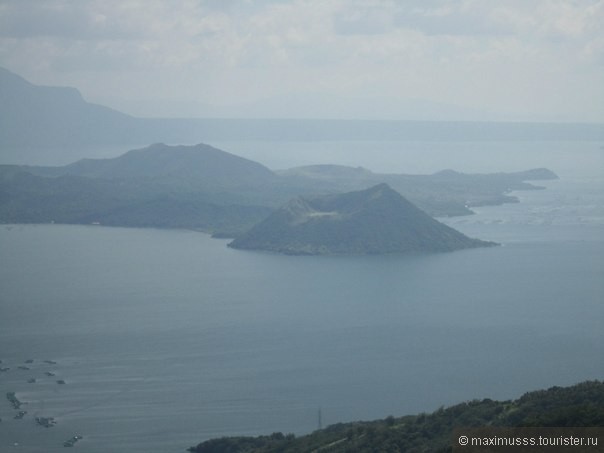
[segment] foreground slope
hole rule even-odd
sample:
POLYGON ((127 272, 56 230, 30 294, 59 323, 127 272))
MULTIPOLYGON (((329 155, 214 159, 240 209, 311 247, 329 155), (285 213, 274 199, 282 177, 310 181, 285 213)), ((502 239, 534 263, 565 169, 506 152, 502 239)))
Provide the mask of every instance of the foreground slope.
POLYGON ((604 427, 604 381, 588 381, 569 387, 553 387, 547 390, 530 392, 515 400, 495 401, 490 399, 476 400, 441 409, 429 414, 411 415, 368 422, 340 423, 298 438, 291 434, 286 436, 281 433, 275 433, 269 436, 224 438, 209 440, 189 449, 192 453, 216 453, 220 452, 239 453, 286 453, 320 451, 328 451, 332 453, 357 452, 451 452, 452 432, 457 427, 482 427, 486 426, 509 427, 604 427))
POLYGON ((439 252, 494 245, 493 243, 472 239, 432 218, 385 184, 379 184, 366 190, 309 198, 296 198, 228 245, 233 248, 263 250, 292 254, 376 254, 414 252, 439 252))

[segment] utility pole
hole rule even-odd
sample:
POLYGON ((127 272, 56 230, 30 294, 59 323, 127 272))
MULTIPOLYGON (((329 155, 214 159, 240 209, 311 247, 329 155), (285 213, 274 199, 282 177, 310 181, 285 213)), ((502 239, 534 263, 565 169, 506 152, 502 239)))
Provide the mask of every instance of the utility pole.
POLYGON ((322 411, 320 407, 318 410, 318 429, 321 430, 322 428, 322 411))

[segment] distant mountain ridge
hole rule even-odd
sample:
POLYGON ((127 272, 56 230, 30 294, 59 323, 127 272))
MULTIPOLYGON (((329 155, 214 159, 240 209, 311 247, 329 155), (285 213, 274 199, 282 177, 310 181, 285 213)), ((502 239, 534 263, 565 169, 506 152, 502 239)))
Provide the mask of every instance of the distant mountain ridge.
POLYGON ((419 252, 439 252, 496 245, 492 243, 469 238, 457 231, 433 219, 384 183, 365 190, 310 198, 296 198, 229 244, 233 248, 271 251, 287 254, 323 255, 328 254, 377 254, 419 252))
POLYGON ((86 102, 78 90, 70 87, 59 87, 39 86, 32 84, 21 77, 5 69, 0 67, 0 146, 13 145, 72 145, 94 143, 127 143, 132 130, 136 128, 137 119, 107 107, 86 102))
MULTIPOLYGON (((75 88, 37 86, 4 68, 0 68, 0 152, 9 155, 13 163, 34 163, 27 156, 40 156, 39 148, 52 148, 54 153, 62 147, 78 148, 123 144, 131 146, 155 142, 178 143, 197 143, 215 140, 425 140, 604 140, 604 124, 474 122, 458 121, 299 119, 246 119, 243 111, 239 119, 203 118, 137 118, 103 106, 87 102, 75 88)), ((82 148, 80 158, 91 156, 82 148)))

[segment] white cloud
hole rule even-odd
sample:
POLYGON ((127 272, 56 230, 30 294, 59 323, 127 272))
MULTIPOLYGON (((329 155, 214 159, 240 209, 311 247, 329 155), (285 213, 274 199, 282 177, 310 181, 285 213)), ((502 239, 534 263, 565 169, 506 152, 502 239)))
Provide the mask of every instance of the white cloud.
POLYGON ((455 103, 485 110, 569 111, 604 117, 604 88, 598 87, 604 79, 604 0, 566 1, 549 0, 492 2, 488 0, 410 0, 405 2, 372 0, 210 1, 206 0, 92 0, 84 2, 73 0, 6 0, 0 4, 0 63, 39 83, 76 85, 90 100, 122 103, 150 100, 227 104, 293 93, 322 92, 351 97, 423 98, 455 103))

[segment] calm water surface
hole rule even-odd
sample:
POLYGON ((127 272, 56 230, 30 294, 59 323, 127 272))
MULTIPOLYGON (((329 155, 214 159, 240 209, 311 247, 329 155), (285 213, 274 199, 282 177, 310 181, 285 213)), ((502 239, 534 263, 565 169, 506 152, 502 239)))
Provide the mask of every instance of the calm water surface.
POLYGON ((0 451, 64 451, 61 443, 77 433, 85 437, 75 447, 84 452, 131 451, 162 452, 179 451, 213 436, 283 432, 302 434, 317 428, 317 409, 321 408, 323 424, 420 412, 474 398, 514 398, 528 390, 604 377, 604 214, 602 180, 591 177, 576 178, 572 176, 546 183, 548 190, 518 193, 522 203, 480 209, 476 216, 450 219, 446 222, 472 236, 503 243, 500 247, 430 255, 363 257, 293 257, 228 249, 225 241, 194 232, 51 225, 0 227, 0 367, 11 369, 0 373, 0 391, 15 391, 27 413, 22 420, 12 419, 16 412, 5 399, 0 405, 0 451), (57 426, 47 429, 35 425, 34 416, 55 416, 57 426))

